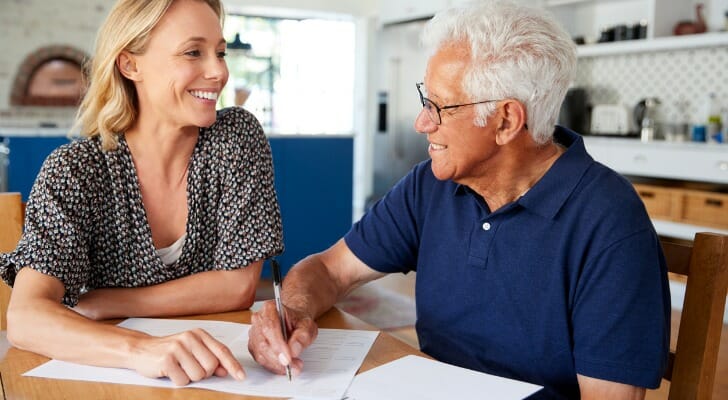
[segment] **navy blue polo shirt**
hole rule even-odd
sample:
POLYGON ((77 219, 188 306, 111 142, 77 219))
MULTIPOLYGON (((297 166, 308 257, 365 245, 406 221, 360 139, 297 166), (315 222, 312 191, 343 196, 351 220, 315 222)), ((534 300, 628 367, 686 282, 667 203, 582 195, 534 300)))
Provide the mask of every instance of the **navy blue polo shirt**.
POLYGON ((546 386, 543 398, 579 398, 576 374, 648 388, 659 387, 669 351, 670 301, 666 267, 657 236, 642 203, 628 180, 588 156, 581 136, 557 126, 554 139, 568 148, 541 179, 521 198, 492 212, 482 198, 466 186, 434 178, 429 161, 418 164, 344 236, 347 244, 354 254, 371 268, 386 273, 416 271, 417 334, 423 351, 439 360, 459 366, 546 386))

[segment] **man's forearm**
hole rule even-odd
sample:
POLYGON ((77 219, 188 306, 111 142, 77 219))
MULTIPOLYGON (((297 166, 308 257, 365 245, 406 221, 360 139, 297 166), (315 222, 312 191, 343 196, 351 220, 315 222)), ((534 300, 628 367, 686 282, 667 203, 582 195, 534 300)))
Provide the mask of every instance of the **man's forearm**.
POLYGON ((318 255, 312 255, 299 262, 288 273, 284 281, 282 296, 283 302, 286 307, 302 313, 315 319, 333 306, 342 294, 340 293, 341 289, 338 284, 330 274, 318 255))

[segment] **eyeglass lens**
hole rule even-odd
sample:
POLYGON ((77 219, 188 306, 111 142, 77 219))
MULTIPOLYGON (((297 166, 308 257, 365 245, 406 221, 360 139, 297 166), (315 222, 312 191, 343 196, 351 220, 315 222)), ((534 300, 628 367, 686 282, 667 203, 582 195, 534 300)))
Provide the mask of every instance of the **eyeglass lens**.
POLYGON ((436 104, 426 97, 423 93, 423 84, 421 83, 416 84, 416 85, 422 106, 431 121, 438 125, 441 125, 440 108, 436 104))

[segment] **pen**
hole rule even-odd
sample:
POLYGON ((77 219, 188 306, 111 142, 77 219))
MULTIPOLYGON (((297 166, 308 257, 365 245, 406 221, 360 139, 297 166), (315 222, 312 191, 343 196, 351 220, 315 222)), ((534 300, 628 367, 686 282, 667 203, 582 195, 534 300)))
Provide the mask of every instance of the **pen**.
MULTIPOLYGON (((287 325, 284 311, 281 299, 281 277, 280 266, 275 258, 271 258, 271 262, 273 277, 274 294, 277 312, 278 314, 283 337, 287 344, 288 339, 287 334, 287 325)), ((290 364, 286 366, 286 374, 290 382, 292 379, 290 364)))

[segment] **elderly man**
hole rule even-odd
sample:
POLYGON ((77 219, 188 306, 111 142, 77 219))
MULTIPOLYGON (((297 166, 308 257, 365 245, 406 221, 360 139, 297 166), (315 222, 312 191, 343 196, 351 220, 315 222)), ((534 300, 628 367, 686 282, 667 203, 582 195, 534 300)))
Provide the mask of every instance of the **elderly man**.
POLYGON ((248 346, 260 364, 280 374, 288 364, 298 374, 304 366, 298 356, 315 339, 317 328, 313 320, 354 288, 389 273, 416 271, 417 332, 422 350, 440 361, 545 386, 534 398, 643 399, 645 388, 659 387, 668 352, 670 309, 666 270, 658 239, 642 204, 627 180, 595 161, 587 154, 581 137, 555 124, 558 110, 576 70, 575 47, 563 29, 544 11, 502 2, 489 2, 439 13, 425 28, 422 41, 433 50, 423 83, 416 84, 423 107, 415 122, 416 130, 428 136, 430 160, 417 165, 340 240, 329 249, 300 261, 289 273, 284 282, 283 301, 291 327, 288 343, 282 339, 273 304, 268 303, 254 318, 248 346))

